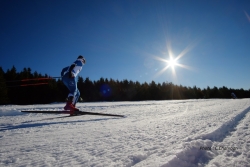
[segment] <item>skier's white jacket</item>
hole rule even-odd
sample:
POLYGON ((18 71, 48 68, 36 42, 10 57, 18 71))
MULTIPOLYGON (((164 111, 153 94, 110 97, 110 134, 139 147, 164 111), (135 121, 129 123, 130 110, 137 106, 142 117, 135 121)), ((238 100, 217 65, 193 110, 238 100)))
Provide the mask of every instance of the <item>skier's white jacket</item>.
MULTIPOLYGON (((75 78, 78 74, 82 69, 82 66, 85 64, 80 60, 82 59, 78 59, 71 65, 75 65, 75 66, 72 71, 72 72, 75 78)), ((70 68, 70 66, 66 66, 68 67, 63 68, 61 72, 61 77, 62 77, 68 73, 70 68)))

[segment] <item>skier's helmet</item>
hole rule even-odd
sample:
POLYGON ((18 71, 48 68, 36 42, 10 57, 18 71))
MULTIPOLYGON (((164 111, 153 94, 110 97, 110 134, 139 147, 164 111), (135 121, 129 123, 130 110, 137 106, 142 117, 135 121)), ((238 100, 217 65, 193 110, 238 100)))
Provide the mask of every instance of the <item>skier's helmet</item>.
POLYGON ((77 59, 82 61, 83 64, 87 63, 86 62, 85 58, 81 55, 79 55, 77 59))

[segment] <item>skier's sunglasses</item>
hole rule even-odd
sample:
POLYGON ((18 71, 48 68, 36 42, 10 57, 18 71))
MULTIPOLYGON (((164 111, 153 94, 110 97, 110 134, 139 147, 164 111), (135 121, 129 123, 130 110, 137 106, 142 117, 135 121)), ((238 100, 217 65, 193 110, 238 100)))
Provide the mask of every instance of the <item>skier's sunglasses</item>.
POLYGON ((85 64, 86 62, 84 58, 80 60, 83 62, 81 63, 85 64))

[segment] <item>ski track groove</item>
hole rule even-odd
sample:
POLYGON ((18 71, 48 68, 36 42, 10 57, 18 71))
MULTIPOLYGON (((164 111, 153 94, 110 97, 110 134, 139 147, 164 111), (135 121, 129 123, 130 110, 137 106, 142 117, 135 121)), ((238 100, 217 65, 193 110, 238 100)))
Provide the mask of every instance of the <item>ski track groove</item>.
MULTIPOLYGON (((197 148, 197 143, 201 143, 199 145, 206 147, 211 147, 213 146, 213 142, 222 142, 230 133, 234 131, 234 129, 238 126, 241 121, 243 121, 247 114, 250 113, 250 106, 249 106, 230 120, 224 123, 217 129, 210 133, 204 134, 197 137, 193 139, 188 139, 186 145, 186 149, 180 152, 170 161, 166 164, 165 164, 160 167, 180 167, 178 166, 187 167, 202 167, 208 164, 209 160, 213 159, 216 156, 210 152, 206 152, 197 148), (191 156, 185 156, 192 152, 191 156)), ((250 154, 246 156, 248 156, 248 158, 250 158, 250 154)), ((250 165, 247 165, 247 167, 250 167, 250 165)), ((237 157, 237 151, 235 154, 236 154, 237 157)))
MULTIPOLYGON (((248 112, 235 128, 235 132, 234 129, 231 133, 231 135, 224 139, 223 142, 226 143, 226 146, 230 146, 231 148, 235 148, 235 150, 234 151, 226 150, 219 150, 216 152, 216 157, 215 157, 210 161, 206 167, 214 167, 225 166, 242 167, 242 166, 246 167, 250 167, 250 151, 249 153, 250 145, 250 133, 249 131, 245 131, 245 129, 250 129, 250 124, 249 126, 250 118, 250 112, 248 112), (247 161, 242 161, 242 159, 244 159, 247 161), (220 163, 223 162, 223 165, 220 163), (226 158, 222 157, 225 156, 226 158)), ((216 145, 220 146, 222 144, 219 142, 215 142, 214 145, 216 145)))

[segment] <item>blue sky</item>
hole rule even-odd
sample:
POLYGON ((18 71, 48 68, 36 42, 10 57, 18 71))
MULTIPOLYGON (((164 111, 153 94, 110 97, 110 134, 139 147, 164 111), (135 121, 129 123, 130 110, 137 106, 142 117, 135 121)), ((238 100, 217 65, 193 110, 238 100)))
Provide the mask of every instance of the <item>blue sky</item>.
POLYGON ((79 76, 88 77, 93 81, 102 78, 122 79, 150 83, 153 79, 156 83, 171 82, 179 85, 204 88, 210 86, 250 89, 250 0, 244 0, 116 0, 73 0, 69 1, 49 0, 0 0, 0 65, 5 71, 14 65, 19 72, 25 67, 30 67, 34 71, 55 77, 59 76, 62 68, 71 64, 80 54, 86 57, 86 63, 79 76), (177 63, 183 66, 174 66, 174 73, 171 67, 166 69, 168 63, 161 60, 168 60, 171 54, 175 58, 179 56, 177 63))

